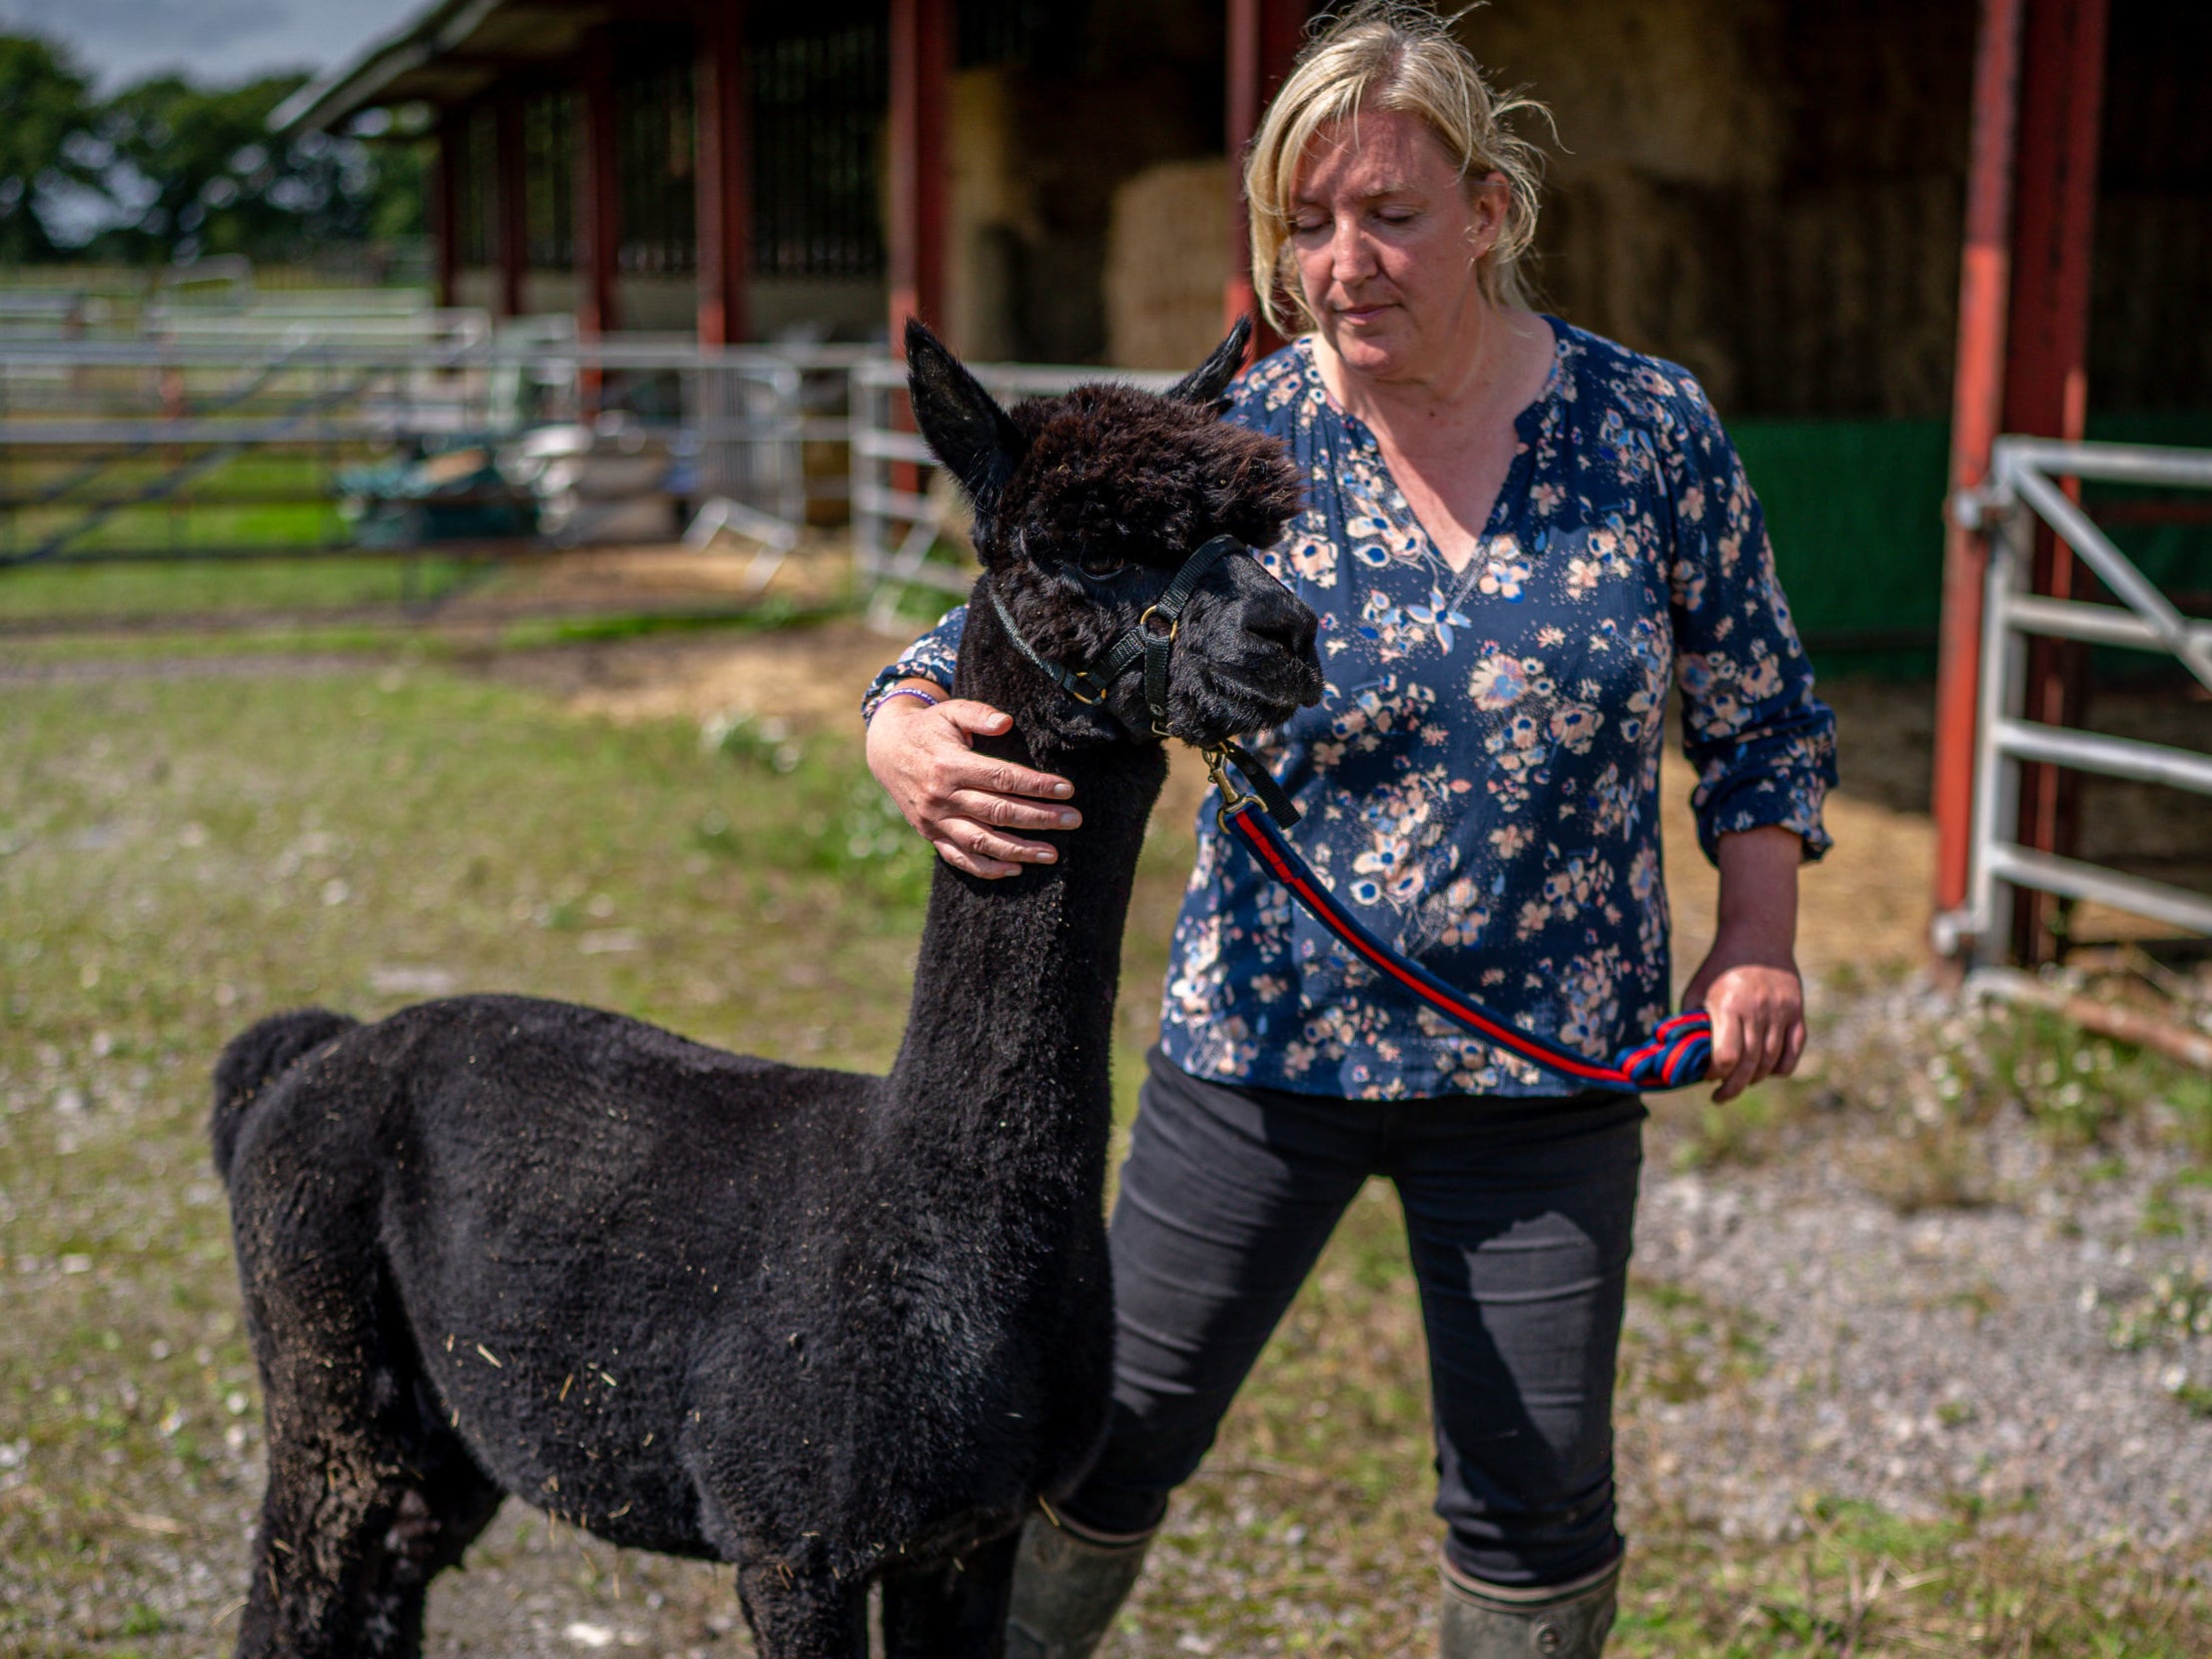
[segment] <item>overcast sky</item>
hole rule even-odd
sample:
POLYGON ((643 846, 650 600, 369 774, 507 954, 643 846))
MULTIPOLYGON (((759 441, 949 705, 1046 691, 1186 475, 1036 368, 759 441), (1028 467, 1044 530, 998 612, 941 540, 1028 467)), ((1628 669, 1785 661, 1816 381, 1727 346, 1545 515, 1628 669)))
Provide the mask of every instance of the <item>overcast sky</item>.
POLYGON ((0 29, 37 33, 65 43, 103 92, 157 70, 175 68, 208 82, 234 82, 271 69, 327 70, 348 59, 365 44, 387 35, 427 5, 429 0, 0 0, 0 29))

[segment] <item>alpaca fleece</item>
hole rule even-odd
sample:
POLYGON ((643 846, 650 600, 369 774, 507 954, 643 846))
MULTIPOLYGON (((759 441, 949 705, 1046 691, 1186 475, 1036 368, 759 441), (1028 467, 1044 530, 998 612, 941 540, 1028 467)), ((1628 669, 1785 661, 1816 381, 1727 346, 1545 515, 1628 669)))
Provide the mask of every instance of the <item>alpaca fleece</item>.
MULTIPOLYGON (((212 1139, 230 1197, 247 1318, 266 1393, 270 1468, 239 1644, 242 1655, 406 1655, 419 1651, 425 1590, 511 1495, 615 1543, 730 1562, 763 1659, 860 1659, 868 1585, 883 1582, 885 1651, 903 1658, 997 1652, 1017 1527, 1030 1507, 1078 1480, 1105 1423, 1111 1332, 1102 1200, 1111 1107, 1107 1066, 1121 931, 1145 820, 1165 773, 1161 749, 1061 696, 988 625, 965 641, 954 688, 1016 714, 993 751, 1073 778, 1086 823, 1055 837, 1061 860, 998 883, 936 870, 905 1042, 887 1078, 798 1068, 723 1053, 606 1011, 505 995, 446 998, 365 1026, 321 1009, 276 1016, 236 1038, 218 1065, 212 1139)), ((1134 621, 1186 547, 1215 532, 1271 540, 1296 502, 1295 479, 1277 449, 1213 423, 1213 405, 1243 349, 1239 334, 1166 400, 1102 387, 1002 412, 925 330, 907 341, 918 423, 979 503, 979 550, 1025 624, 1067 639, 1106 638, 1134 621), (1119 567, 1095 581, 1077 570, 1086 549, 1112 544, 1119 567)), ((1216 567, 1186 610, 1170 683, 1171 731, 1200 743, 1276 722, 1320 692, 1312 616, 1248 557, 1216 567)))

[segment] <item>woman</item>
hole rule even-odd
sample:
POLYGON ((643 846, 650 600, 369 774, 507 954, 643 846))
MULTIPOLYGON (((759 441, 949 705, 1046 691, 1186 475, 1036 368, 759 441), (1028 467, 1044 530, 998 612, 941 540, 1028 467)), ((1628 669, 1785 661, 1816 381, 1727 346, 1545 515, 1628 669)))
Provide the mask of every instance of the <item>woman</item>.
MULTIPOLYGON (((1426 10, 1370 4, 1339 20, 1307 48, 1269 111, 1246 164, 1254 282, 1271 322, 1308 332, 1240 378, 1227 417, 1283 437, 1309 478, 1309 508, 1266 559, 1321 616, 1326 698, 1275 735, 1268 758, 1305 815, 1291 839, 1368 926, 1442 976, 1578 1050, 1609 1057, 1666 1013, 1670 985, 1656 790, 1668 678, 1683 687, 1700 840, 1721 873, 1718 937, 1684 997, 1714 1017, 1717 1102, 1796 1065, 1806 1037, 1794 946, 1797 865, 1826 849, 1820 806, 1833 776, 1833 729, 1782 600, 1758 506, 1712 410, 1688 374, 1530 311, 1514 269, 1534 230, 1533 153, 1508 133, 1472 59, 1426 10)), ((1394 1179, 1404 1206, 1431 1356, 1449 1657, 1601 1651, 1623 1547, 1614 1519, 1610 1412, 1645 1112, 1634 1099, 1586 1094, 1425 1015, 1339 950, 1238 852, 1224 853, 1207 809, 1111 1231, 1118 1335, 1113 1427, 1087 1483, 1026 1541, 1009 1652, 1063 1659, 1091 1652, 1136 1572, 1144 1545, 1345 1207, 1370 1174, 1394 1179)), ((1078 821, 1064 781, 974 756, 970 735, 1005 729, 996 710, 947 698, 958 612, 880 678, 870 697, 869 762, 914 825, 960 869, 995 878, 1055 855, 1025 833, 1078 821)))

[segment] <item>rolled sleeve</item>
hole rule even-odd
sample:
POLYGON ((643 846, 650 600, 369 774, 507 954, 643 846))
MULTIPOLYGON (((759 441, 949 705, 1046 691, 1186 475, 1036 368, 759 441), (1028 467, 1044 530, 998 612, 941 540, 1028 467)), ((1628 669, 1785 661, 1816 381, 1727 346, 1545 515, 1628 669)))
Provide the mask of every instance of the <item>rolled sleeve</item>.
POLYGON ((861 711, 864 724, 872 717, 887 692, 903 678, 924 678, 948 687, 952 685, 965 621, 966 605, 949 610, 930 631, 918 638, 872 680, 862 700, 861 711))
POLYGON ((1800 834, 1808 860, 1818 860, 1833 844, 1823 822, 1824 799, 1837 780, 1834 712, 1815 695, 1813 674, 1778 581, 1763 514, 1739 459, 1702 390, 1686 378, 1667 463, 1675 522, 1671 601, 1679 683, 1684 697, 1684 750, 1700 777, 1692 801, 1701 848, 1716 863, 1720 837, 1771 825, 1800 834))

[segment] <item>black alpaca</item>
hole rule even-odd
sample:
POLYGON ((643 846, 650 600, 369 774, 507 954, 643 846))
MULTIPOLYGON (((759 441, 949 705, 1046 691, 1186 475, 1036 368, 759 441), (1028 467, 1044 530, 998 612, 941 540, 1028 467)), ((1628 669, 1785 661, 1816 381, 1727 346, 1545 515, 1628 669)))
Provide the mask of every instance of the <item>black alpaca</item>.
MULTIPOLYGON (((215 1159, 228 1184, 248 1321, 266 1393, 270 1469, 238 1651, 244 1656, 416 1654, 426 1586, 485 1526, 505 1493, 619 1544, 731 1562, 763 1659, 858 1659, 870 1582, 883 1582, 886 1651, 900 1659, 997 1653, 1018 1526, 1032 1505, 1078 1479, 1104 1425, 1111 1333, 1102 1200, 1109 1126, 1108 1055, 1121 932, 1139 843, 1166 766, 1131 671, 1097 708, 1061 693, 982 603, 971 612, 955 688, 1015 715, 995 753, 1073 777, 1085 824, 1057 837, 1060 862, 993 883, 937 868, 904 1047, 885 1079, 721 1054, 613 1013, 523 998, 477 995, 417 1005, 369 1027, 318 1009, 268 1019, 231 1043, 216 1073, 215 1159)), ((1217 421, 1217 398, 1242 354, 1242 330, 1165 399, 1101 385, 1002 411, 925 330, 906 342, 917 423, 974 499, 985 576, 1038 652, 1080 665, 1136 622, 1188 550, 1219 533, 1266 545, 1297 505, 1297 478, 1278 446, 1217 421)), ((1184 612, 1172 659, 1168 730, 1199 744, 1275 724, 1320 692, 1312 615, 1246 556, 1215 565, 1184 612)))

